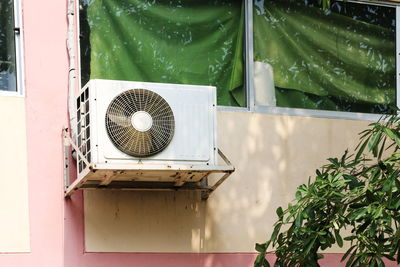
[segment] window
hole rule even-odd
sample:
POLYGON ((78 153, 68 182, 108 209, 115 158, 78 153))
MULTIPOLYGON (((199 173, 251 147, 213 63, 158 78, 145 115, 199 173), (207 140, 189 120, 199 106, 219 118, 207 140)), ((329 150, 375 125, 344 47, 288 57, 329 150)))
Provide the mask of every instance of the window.
POLYGON ((246 106, 246 96, 243 84, 244 78, 244 66, 243 49, 244 17, 243 4, 241 0, 206 0, 202 1, 194 0, 179 1, 161 0, 144 1, 128 0, 110 0, 96 1, 82 0, 80 4, 80 39, 82 63, 81 68, 81 81, 84 85, 89 79, 100 78, 105 79, 204 85, 212 85, 217 87, 217 101, 219 105, 232 106, 246 106))
POLYGON ((0 95, 17 95, 21 94, 20 73, 19 67, 17 63, 20 57, 19 50, 20 32, 17 20, 15 17, 16 6, 13 0, 0 0, 0 48, 1 46, 0 55, 0 95))
POLYGON ((333 1, 329 11, 323 11, 315 0, 255 0, 253 12, 254 42, 254 86, 256 98, 256 105, 304 109, 384 114, 391 113, 396 105, 396 7, 349 2, 333 1))
POLYGON ((332 117, 361 118, 372 118, 368 114, 390 114, 397 103, 396 38, 396 4, 375 3, 371 2, 333 1, 329 11, 322 10, 317 0, 209 0, 201 1, 191 0, 181 1, 157 0, 147 1, 125 0, 80 0, 80 27, 81 81, 82 85, 93 78, 207 85, 216 85, 219 106, 243 107, 250 111, 332 117))

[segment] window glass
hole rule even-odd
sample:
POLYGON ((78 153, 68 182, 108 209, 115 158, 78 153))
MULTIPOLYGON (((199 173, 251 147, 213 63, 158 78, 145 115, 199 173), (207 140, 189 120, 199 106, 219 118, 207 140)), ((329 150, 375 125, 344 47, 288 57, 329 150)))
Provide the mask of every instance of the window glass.
POLYGON ((100 1, 86 0, 80 1, 80 19, 81 71, 82 85, 90 79, 104 79, 170 83, 206 85, 212 85, 217 87, 217 100, 219 105, 236 106, 246 106, 246 95, 243 82, 244 72, 243 46, 244 18, 243 5, 241 0, 188 0, 184 1, 156 0, 149 1, 137 0, 104 0, 100 1))
POLYGON ((15 50, 14 27, 14 15, 13 0, 0 0, 0 90, 11 91, 17 91, 16 80, 16 73, 15 50))
POLYGON ((255 0, 254 9, 254 63, 256 103, 262 105, 311 109, 373 113, 390 113, 396 102, 396 75, 395 8, 346 2, 332 2, 331 10, 323 11, 317 1, 307 0, 255 0))

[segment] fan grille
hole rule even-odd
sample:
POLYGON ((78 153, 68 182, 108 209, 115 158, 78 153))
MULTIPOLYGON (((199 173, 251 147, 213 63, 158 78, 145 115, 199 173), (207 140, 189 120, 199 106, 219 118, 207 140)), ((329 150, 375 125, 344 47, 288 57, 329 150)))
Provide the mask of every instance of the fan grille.
POLYGON ((105 119, 107 132, 111 140, 116 147, 123 152, 129 155, 137 157, 144 157, 153 155, 160 152, 166 148, 170 142, 174 134, 174 127, 175 125, 173 113, 168 103, 159 95, 152 91, 144 89, 132 89, 122 93, 114 98, 111 102, 107 110, 105 119), (145 129, 135 126, 132 117, 143 117, 146 119, 150 118, 151 121, 145 121, 144 124, 150 126, 145 129), (144 116, 136 116, 139 114, 148 114, 144 116))

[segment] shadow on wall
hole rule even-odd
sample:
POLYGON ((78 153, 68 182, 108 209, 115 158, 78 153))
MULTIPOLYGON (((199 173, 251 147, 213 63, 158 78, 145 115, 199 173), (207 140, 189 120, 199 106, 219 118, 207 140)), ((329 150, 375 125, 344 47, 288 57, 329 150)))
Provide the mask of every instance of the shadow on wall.
MULTIPOLYGON (((294 192, 299 185, 307 182, 309 177, 315 173, 315 169, 326 163, 327 158, 340 156, 346 148, 353 149, 357 142, 357 134, 367 126, 368 122, 358 121, 283 116, 247 113, 220 112, 218 117, 219 125, 219 144, 223 152, 229 156, 237 171, 207 201, 205 252, 254 252, 254 246, 256 242, 264 242, 271 234, 276 217, 275 209, 279 206, 286 207, 288 202, 294 199, 294 192)), ((331 252, 343 252, 334 248, 331 252)))
POLYGON ((199 192, 176 192, 148 191, 144 192, 132 191, 121 192, 115 191, 90 191, 85 193, 85 229, 86 251, 91 252, 200 252, 201 243, 204 239, 205 211, 205 202, 201 200, 199 192))
MULTIPOLYGON (((325 119, 271 115, 236 112, 219 112, 218 117, 219 146, 236 167, 236 172, 215 191, 206 202, 200 200, 200 194, 193 192, 139 192, 89 191, 85 193, 85 244, 87 252, 230 252, 254 253, 254 243, 265 241, 272 231, 272 225, 276 218, 275 211, 278 206, 286 206, 293 198, 295 189, 302 183, 307 182, 308 178, 329 157, 340 156, 347 147, 354 147, 357 140, 357 134, 369 123, 360 121, 325 119)), ((223 257, 211 256, 204 257, 204 266, 227 266, 223 257)))

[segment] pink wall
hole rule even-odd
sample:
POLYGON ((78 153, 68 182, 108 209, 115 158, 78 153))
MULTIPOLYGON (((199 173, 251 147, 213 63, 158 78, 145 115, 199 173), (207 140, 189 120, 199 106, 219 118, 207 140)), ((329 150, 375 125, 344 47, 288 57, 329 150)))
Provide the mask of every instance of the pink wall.
POLYGON ((62 175, 63 175, 60 136, 60 128, 67 122, 66 111, 66 86, 68 69, 65 44, 66 22, 65 18, 66 8, 65 1, 44 0, 40 1, 32 1, 26 0, 22 1, 23 9, 23 18, 25 45, 26 109, 27 129, 29 202, 31 253, 21 254, 9 254, 0 256, 0 266, 37 266, 46 267, 63 266, 63 208, 64 210, 62 175))
MULTIPOLYGON (((26 104, 28 156, 29 198, 31 243, 31 253, 11 254, 0 254, 0 266, 36 267, 56 267, 60 266, 77 267, 151 266, 164 267, 195 267, 252 266, 255 254, 194 254, 164 253, 160 254, 150 253, 84 253, 83 242, 83 201, 81 193, 77 193, 69 200, 63 200, 63 179, 61 133, 62 128, 67 122, 67 89, 68 61, 66 49, 66 33, 67 29, 66 12, 66 0, 43 0, 39 1, 23 0, 24 21, 26 84, 26 104)), ((341 266, 337 263, 341 255, 328 255, 323 262, 323 266, 341 266)))

